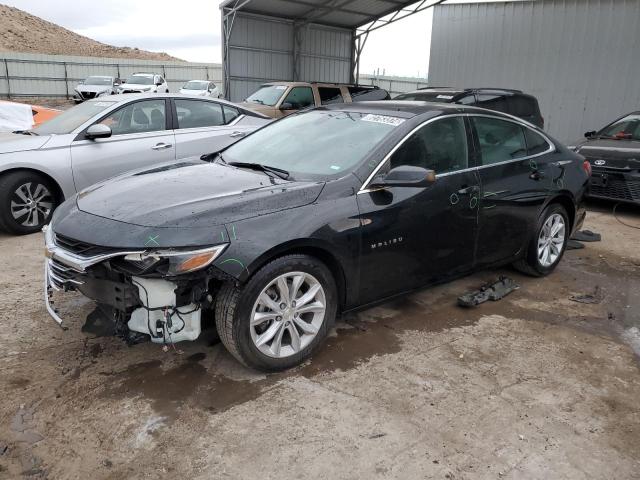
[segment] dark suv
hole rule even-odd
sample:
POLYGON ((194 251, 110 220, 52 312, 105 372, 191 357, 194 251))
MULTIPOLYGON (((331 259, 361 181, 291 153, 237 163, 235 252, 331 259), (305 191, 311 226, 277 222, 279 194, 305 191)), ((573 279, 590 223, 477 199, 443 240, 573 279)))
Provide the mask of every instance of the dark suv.
POLYGON ((544 125, 544 120, 540 112, 538 102, 536 98, 519 90, 490 88, 481 88, 459 89, 448 87, 427 87, 414 91, 398 95, 394 100, 408 100, 447 103, 453 103, 476 106, 513 115, 523 119, 543 129, 544 125))

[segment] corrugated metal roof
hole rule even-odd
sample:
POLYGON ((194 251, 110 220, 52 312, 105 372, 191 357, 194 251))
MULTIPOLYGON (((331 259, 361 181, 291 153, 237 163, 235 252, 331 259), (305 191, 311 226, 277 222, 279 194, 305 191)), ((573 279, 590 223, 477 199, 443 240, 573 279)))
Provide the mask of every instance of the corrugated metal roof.
POLYGON ((409 1, 403 0, 266 0, 225 0, 220 5, 221 9, 239 7, 241 11, 290 19, 343 28, 357 28, 416 3, 421 3, 414 0, 409 1))

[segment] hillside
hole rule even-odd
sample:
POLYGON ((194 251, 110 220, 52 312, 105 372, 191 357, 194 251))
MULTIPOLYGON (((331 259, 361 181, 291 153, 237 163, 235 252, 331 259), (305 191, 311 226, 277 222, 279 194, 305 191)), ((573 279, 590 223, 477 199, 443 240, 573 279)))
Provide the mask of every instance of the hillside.
POLYGON ((0 4, 0 52, 4 51, 49 54, 90 56, 166 61, 175 60, 181 60, 164 53, 152 52, 126 47, 118 47, 105 44, 80 35, 62 27, 16 8, 0 4))

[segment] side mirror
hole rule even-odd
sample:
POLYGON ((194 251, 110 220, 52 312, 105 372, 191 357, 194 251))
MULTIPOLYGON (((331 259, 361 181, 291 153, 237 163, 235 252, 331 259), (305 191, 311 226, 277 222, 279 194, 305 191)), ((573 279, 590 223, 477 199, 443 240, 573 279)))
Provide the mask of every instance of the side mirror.
POLYGON ((386 174, 374 179, 370 187, 407 187, 424 188, 433 184, 436 180, 436 176, 435 172, 421 167, 407 166, 400 166, 393 169, 386 174))
POLYGON ((594 136, 598 132, 594 131, 589 131, 584 133, 585 138, 590 138, 594 136))
POLYGON ((106 125, 102 124, 94 124, 89 127, 86 132, 85 137, 92 140, 100 138, 107 138, 112 135, 112 131, 110 127, 106 125))
POLYGON ((282 103, 279 109, 282 110, 295 110, 296 108, 292 103, 288 102, 283 102, 285 103, 282 103))
POLYGON ((155 84, 156 86, 160 86, 163 84, 160 82, 156 82, 155 84))

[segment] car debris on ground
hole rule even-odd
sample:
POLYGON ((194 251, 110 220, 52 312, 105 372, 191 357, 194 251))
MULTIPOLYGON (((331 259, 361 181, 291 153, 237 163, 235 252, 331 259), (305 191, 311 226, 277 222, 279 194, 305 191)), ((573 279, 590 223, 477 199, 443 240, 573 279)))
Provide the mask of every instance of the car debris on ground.
POLYGON ((510 293, 520 288, 511 278, 501 275, 497 281, 483 285, 480 289, 463 295, 458 298, 458 305, 464 307, 474 307, 489 300, 496 301, 500 300, 510 293))
POLYGON ((597 304, 601 303, 604 298, 604 296, 600 287, 596 286, 593 293, 589 294, 583 294, 573 295, 569 297, 570 300, 575 302, 587 304, 597 304))

